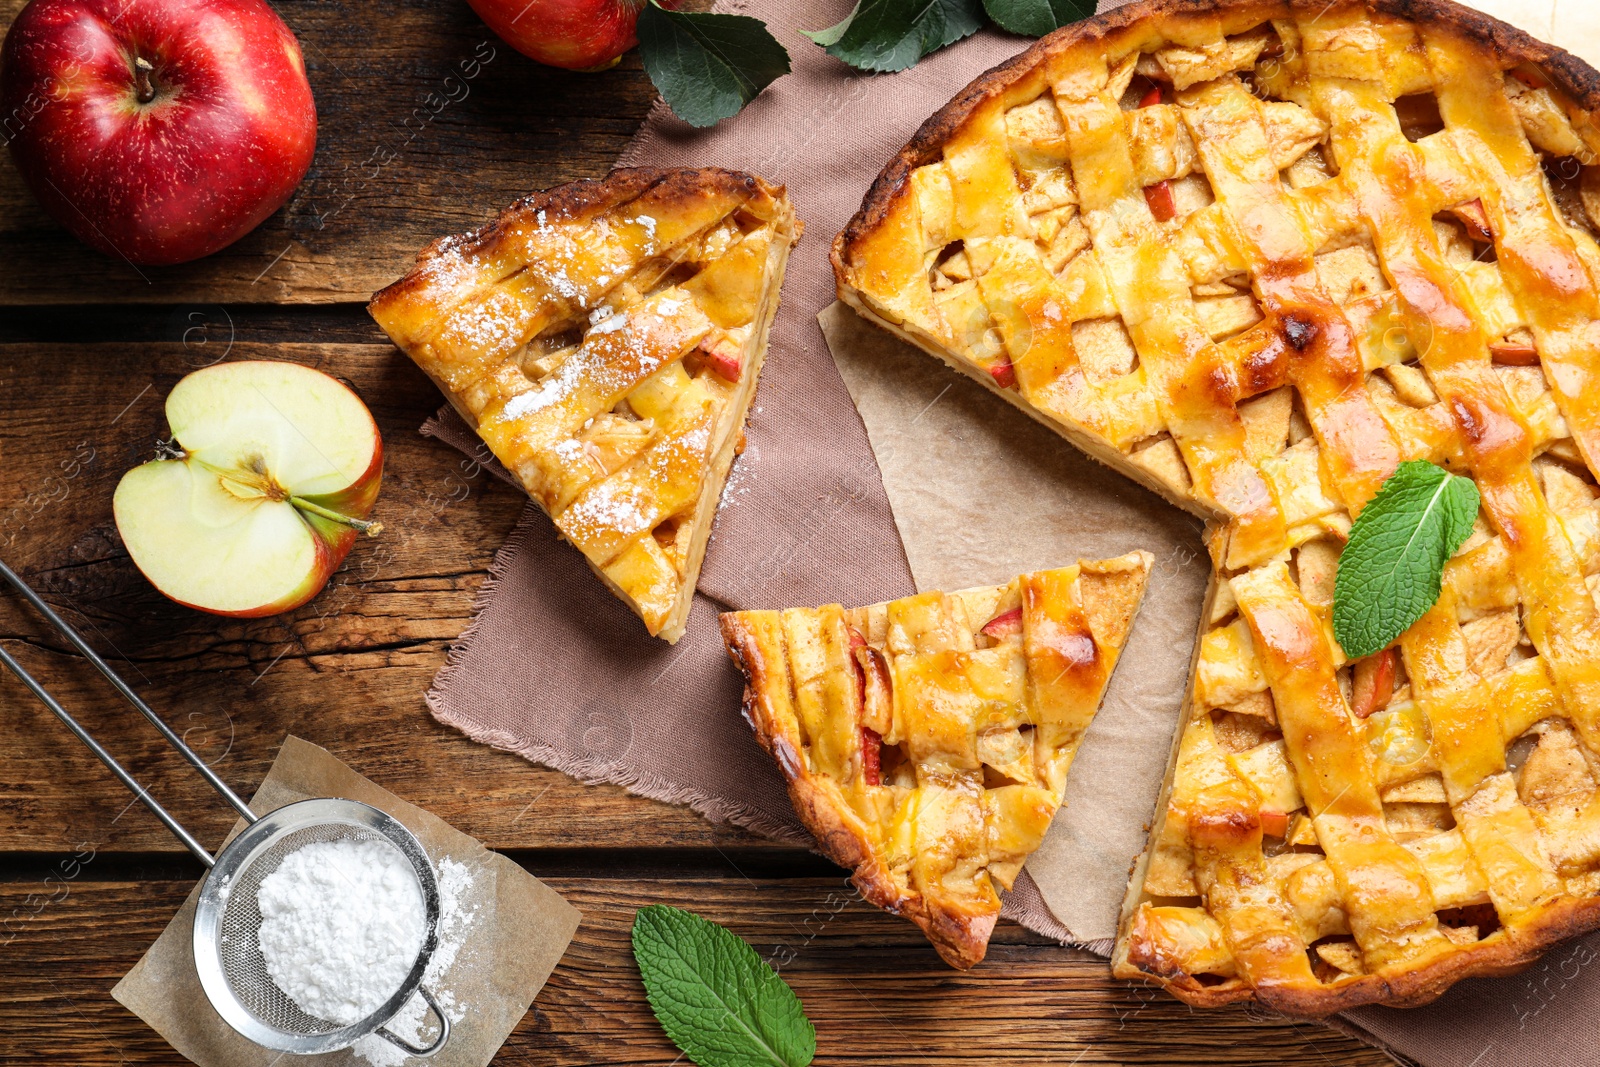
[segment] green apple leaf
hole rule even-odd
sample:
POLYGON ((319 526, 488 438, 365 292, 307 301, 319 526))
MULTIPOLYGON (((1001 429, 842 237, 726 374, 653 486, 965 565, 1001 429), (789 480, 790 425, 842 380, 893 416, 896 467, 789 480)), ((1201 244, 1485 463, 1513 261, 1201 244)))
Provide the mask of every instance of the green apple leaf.
POLYGON ((1006 30, 1017 34, 1039 37, 1061 27, 1088 17, 1094 13, 1094 3, 1090 0, 983 0, 984 9, 993 21, 1006 30))
POLYGON ((1481 503, 1477 487, 1470 479, 1452 474, 1427 461, 1403 462, 1361 511, 1338 562, 1335 581, 1333 615, 1335 636, 1350 659, 1359 659, 1384 649, 1431 608, 1440 596, 1443 566, 1470 534, 1481 503))
POLYGON ((747 943, 723 927, 687 911, 664 905, 649 905, 638 910, 632 932, 632 947, 651 1007, 669 1037, 699 1067, 807 1067, 816 1055, 815 1031, 793 991, 747 943))
POLYGON ((739 112, 770 83, 790 71, 789 54, 758 19, 738 15, 669 11, 652 2, 643 8, 636 26, 641 58, 647 74, 673 112, 695 127, 708 127, 739 112))
POLYGON ((815 31, 803 31, 827 53, 857 69, 878 72, 905 70, 927 55, 976 32, 985 23, 981 0, 860 0, 849 16, 834 26, 815 31))

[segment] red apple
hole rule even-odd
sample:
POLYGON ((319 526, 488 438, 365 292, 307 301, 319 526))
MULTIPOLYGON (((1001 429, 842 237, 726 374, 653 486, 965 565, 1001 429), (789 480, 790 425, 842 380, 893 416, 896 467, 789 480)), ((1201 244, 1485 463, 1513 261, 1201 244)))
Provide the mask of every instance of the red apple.
POLYGON ((997 640, 1003 640, 1009 637, 1020 635, 1022 631, 1023 621, 1023 615, 1022 608, 1018 607, 1002 613, 994 617, 981 628, 981 632, 997 640))
POLYGON ((1357 719, 1365 719, 1387 707, 1393 695, 1396 672, 1397 656, 1395 649, 1388 648, 1356 662, 1352 669, 1352 710, 1357 719))
POLYGON ((703 342, 697 347, 695 354, 716 373, 726 380, 732 382, 739 382, 742 372, 742 352, 740 346, 726 337, 720 337, 713 341, 709 339, 703 342))
POLYGON ((498 36, 524 55, 548 65, 575 70, 591 70, 609 67, 624 53, 638 44, 635 31, 638 15, 647 0, 467 0, 471 7, 498 36))
POLYGON ((166 414, 174 440, 164 456, 128 471, 119 484, 112 501, 117 528, 135 564, 160 591, 181 604, 221 615, 253 617, 290 610, 313 598, 347 555, 358 532, 376 534, 382 526, 365 520, 375 504, 382 473, 382 442, 369 410, 349 388, 320 371, 283 361, 239 361, 216 364, 185 376, 167 397, 166 414))
POLYGON ((186 262, 219 250, 255 228, 288 199, 311 164, 316 138, 315 108, 297 39, 264 0, 31 0, 12 24, 0 55, 0 119, 19 169, 45 209, 86 244, 139 265, 186 262))

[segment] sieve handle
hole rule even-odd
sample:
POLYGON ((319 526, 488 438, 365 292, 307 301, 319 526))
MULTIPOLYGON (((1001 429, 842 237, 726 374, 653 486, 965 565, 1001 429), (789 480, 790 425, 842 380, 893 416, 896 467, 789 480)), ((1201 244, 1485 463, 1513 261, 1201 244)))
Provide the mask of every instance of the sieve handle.
POLYGON ((0 645, 0 661, 64 723, 182 843, 208 868, 214 865, 214 859, 163 806, 151 796, 137 780, 109 752, 104 749, 4 647, 0 645))
POLYGON ((420 1048, 412 1045, 395 1035, 385 1028, 379 1028, 374 1032, 414 1057, 425 1058, 433 1056, 444 1047, 450 1034, 451 1022, 425 987, 419 986, 418 991, 440 1023, 440 1033, 428 1047, 420 1048))
MULTIPOLYGON (((94 650, 91 646, 22 579, 1 559, 0 576, 18 592, 112 684, 124 698, 157 728, 159 732, 248 823, 256 822, 256 817, 245 802, 170 728, 94 650)), ((194 852, 197 847, 158 806, 152 807, 153 802, 138 784, 121 772, 115 762, 52 700, 7 656, 7 663, 73 730, 135 793, 194 852)), ((209 856, 203 859, 210 866, 209 856)))

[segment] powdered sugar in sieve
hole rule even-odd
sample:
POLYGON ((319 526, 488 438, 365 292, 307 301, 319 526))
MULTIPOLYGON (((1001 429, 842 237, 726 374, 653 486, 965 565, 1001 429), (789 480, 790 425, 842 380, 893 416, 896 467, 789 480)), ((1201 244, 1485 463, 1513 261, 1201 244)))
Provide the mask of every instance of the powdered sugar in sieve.
POLYGON ((309 1015, 342 1025, 351 1025, 372 1014, 401 987, 422 947, 426 932, 426 914, 422 895, 409 860, 387 841, 374 839, 315 841, 287 855, 261 883, 256 894, 262 921, 258 934, 263 960, 274 983, 309 1015))

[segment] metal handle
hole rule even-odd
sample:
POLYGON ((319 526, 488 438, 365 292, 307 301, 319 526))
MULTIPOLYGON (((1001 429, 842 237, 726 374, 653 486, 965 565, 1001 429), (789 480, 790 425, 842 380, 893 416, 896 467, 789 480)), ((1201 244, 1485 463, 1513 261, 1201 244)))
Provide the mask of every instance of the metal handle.
POLYGON ((254 822, 256 817, 245 802, 127 685, 78 633, 1 559, 0 575, 27 600, 64 637, 109 680, 129 704, 136 708, 163 736, 247 822, 254 822))
MULTIPOLYGON (((162 735, 247 822, 254 824, 256 817, 245 802, 128 686, 77 632, 1 559, 0 576, 15 589, 113 685, 123 697, 157 728, 162 735)), ((170 813, 165 810, 129 772, 95 740, 9 652, 0 646, 0 662, 25 684, 155 816, 208 868, 214 865, 214 859, 170 813)))
POLYGON ((410 1055, 421 1058, 431 1057, 441 1050, 447 1042, 451 1028, 450 1020, 443 1012, 425 987, 419 986, 418 991, 440 1023, 440 1032, 431 1045, 421 1049, 412 1045, 395 1035, 386 1028, 380 1027, 375 1032, 410 1055))
POLYGON ((0 645, 0 662, 19 678, 134 794, 208 869, 214 865, 214 859, 165 808, 160 805, 128 771, 108 752, 104 749, 4 647, 0 645))

